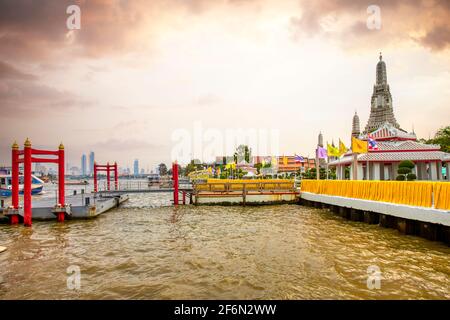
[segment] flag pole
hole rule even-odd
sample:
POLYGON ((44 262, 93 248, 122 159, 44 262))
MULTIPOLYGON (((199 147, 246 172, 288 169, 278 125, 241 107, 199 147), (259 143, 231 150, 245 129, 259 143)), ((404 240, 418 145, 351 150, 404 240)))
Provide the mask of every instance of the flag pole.
POLYGON ((319 145, 316 150, 316 180, 320 180, 320 171, 319 164, 318 151, 319 145))
MULTIPOLYGON (((328 171, 329 157, 327 152, 327 156, 326 169, 326 180, 330 179, 329 178, 328 173, 328 171)), ((327 149, 328 147, 328 140, 327 142, 327 149)))
POLYGON ((353 153, 353 180, 357 180, 357 153, 353 153))
POLYGON ((367 136, 367 151, 366 158, 367 156, 366 165, 366 180, 369 181, 370 179, 369 162, 369 156, 368 158, 369 150, 369 133, 367 136))

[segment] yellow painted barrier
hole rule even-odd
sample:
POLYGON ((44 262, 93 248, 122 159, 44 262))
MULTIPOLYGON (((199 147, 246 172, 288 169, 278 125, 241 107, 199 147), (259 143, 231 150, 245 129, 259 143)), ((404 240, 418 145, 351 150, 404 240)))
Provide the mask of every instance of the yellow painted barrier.
POLYGON ((207 181, 203 183, 196 183, 194 188, 198 191, 240 191, 244 190, 244 186, 246 191, 259 190, 294 190, 294 180, 288 179, 241 179, 237 180, 225 179, 207 179, 207 181))
POLYGON ((450 183, 436 183, 435 190, 436 188, 435 195, 435 208, 439 209, 450 210, 450 183))
POLYGON ((424 207, 432 207, 434 198, 434 205, 436 209, 450 210, 450 183, 442 182, 414 181, 415 182, 399 181, 385 181, 333 180, 303 180, 301 184, 301 191, 319 194, 361 199, 424 207))

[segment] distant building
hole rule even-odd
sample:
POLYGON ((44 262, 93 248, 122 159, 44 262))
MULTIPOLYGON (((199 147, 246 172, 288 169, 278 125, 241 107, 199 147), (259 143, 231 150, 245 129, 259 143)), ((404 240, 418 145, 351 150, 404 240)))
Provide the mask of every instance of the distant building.
POLYGON ((295 156, 280 156, 282 157, 277 157, 278 159, 278 172, 294 173, 298 171, 303 172, 304 172, 308 169, 310 169, 315 168, 316 164, 315 162, 315 158, 306 158, 305 157, 303 161, 297 161, 295 156))
POLYGON ((89 155, 89 174, 93 174, 94 170, 95 154, 92 150, 89 155))
POLYGON ((139 174, 139 161, 140 160, 136 159, 134 161, 134 168, 133 172, 134 176, 138 176, 139 174))
POLYGON ((81 175, 83 175, 83 176, 87 175, 87 158, 85 154, 83 154, 81 158, 81 175))

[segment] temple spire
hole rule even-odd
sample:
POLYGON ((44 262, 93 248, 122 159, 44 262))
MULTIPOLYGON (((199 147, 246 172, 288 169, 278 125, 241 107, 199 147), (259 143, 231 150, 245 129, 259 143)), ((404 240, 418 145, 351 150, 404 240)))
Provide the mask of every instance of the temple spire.
POLYGON ((399 130, 400 126, 397 122, 394 115, 393 108, 392 98, 387 80, 386 64, 382 58, 382 54, 380 51, 379 60, 376 66, 376 82, 373 88, 373 93, 371 99, 371 110, 369 119, 364 131, 364 134, 371 133, 385 124, 388 123, 399 130))
POLYGON ((387 85, 387 78, 386 65, 384 61, 382 60, 382 56, 381 51, 379 57, 379 62, 377 63, 376 70, 376 84, 379 85, 387 85))
POLYGON ((321 130, 318 137, 318 145, 321 147, 323 147, 323 136, 321 130))
POLYGON ((356 110, 355 113, 353 117, 352 128, 352 136, 356 138, 358 138, 361 132, 360 131, 360 122, 359 115, 358 117, 356 110))

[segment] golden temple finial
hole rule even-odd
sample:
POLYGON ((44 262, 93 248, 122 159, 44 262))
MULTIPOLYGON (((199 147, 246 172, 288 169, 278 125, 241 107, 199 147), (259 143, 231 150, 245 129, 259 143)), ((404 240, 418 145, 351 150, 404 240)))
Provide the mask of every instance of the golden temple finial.
POLYGON ((31 140, 30 142, 29 138, 27 138, 24 144, 25 147, 31 147, 31 140))
POLYGON ((59 146, 59 150, 64 150, 64 146, 62 142, 61 142, 59 146))
POLYGON ((19 144, 18 146, 17 141, 14 141, 13 145, 12 143, 12 149, 17 150, 19 149, 19 144))

